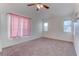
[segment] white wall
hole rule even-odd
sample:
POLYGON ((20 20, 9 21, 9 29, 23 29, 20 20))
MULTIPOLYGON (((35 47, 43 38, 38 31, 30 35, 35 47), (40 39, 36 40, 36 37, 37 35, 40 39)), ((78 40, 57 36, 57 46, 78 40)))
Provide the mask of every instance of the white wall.
MULTIPOLYGON (((64 19, 65 17, 57 16, 53 16, 50 18, 48 18, 47 22, 48 20, 48 32, 44 32, 43 35, 45 37, 51 38, 54 39, 62 40, 66 41, 73 42, 72 33, 68 33, 64 32, 64 19)), ((67 18, 68 17, 66 17, 66 18, 67 18)))
POLYGON ((2 42, 2 48, 13 45, 27 41, 35 39, 40 37, 41 36, 42 28, 42 22, 41 18, 39 19, 37 19, 42 16, 39 15, 39 12, 37 16, 34 10, 32 12, 31 8, 30 10, 25 6, 27 5, 21 4, 0 4, 0 10, 2 10, 0 13, 1 14, 0 25, 1 38, 1 42, 0 43, 2 42), (32 26, 32 35, 28 37, 26 37, 20 38, 16 40, 12 40, 9 38, 8 37, 8 24, 7 13, 16 13, 20 15, 27 16, 31 17, 32 19, 31 18, 32 26), (39 17, 38 17, 38 16, 39 16, 39 17))

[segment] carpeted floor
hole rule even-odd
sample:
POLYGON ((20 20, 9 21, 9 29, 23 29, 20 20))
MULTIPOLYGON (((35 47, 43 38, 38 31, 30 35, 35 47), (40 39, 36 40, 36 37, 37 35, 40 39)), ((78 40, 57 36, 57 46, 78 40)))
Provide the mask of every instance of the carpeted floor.
POLYGON ((62 41, 52 39, 44 38, 41 38, 27 42, 23 43, 13 46, 5 48, 4 48, 2 53, 0 53, 4 56, 76 56, 76 53, 74 48, 73 43, 62 41))

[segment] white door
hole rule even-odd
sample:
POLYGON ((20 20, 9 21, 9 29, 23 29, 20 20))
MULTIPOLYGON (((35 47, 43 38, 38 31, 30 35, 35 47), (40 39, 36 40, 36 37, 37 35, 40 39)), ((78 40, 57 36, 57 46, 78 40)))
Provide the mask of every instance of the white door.
POLYGON ((2 52, 1 40, 0 41, 0 52, 2 52))
POLYGON ((79 21, 78 21, 74 23, 74 43, 76 52, 79 57, 79 21))

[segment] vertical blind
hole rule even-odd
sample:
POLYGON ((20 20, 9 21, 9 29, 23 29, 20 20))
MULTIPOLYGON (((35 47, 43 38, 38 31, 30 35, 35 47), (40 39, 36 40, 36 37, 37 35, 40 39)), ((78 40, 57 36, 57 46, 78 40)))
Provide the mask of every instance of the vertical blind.
POLYGON ((10 13, 9 15, 8 13, 9 19, 9 23, 10 25, 9 30, 10 28, 9 32, 11 33, 9 33, 9 37, 14 38, 26 36, 30 36, 31 34, 31 22, 28 17, 26 17, 14 14, 10 13))

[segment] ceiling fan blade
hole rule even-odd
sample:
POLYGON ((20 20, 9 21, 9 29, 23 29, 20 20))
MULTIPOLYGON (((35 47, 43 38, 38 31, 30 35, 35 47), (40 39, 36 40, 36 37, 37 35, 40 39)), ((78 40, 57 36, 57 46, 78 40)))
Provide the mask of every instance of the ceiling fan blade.
POLYGON ((47 9, 48 9, 50 8, 46 5, 42 5, 47 9))
POLYGON ((29 4, 26 6, 31 6, 36 4, 29 4))

